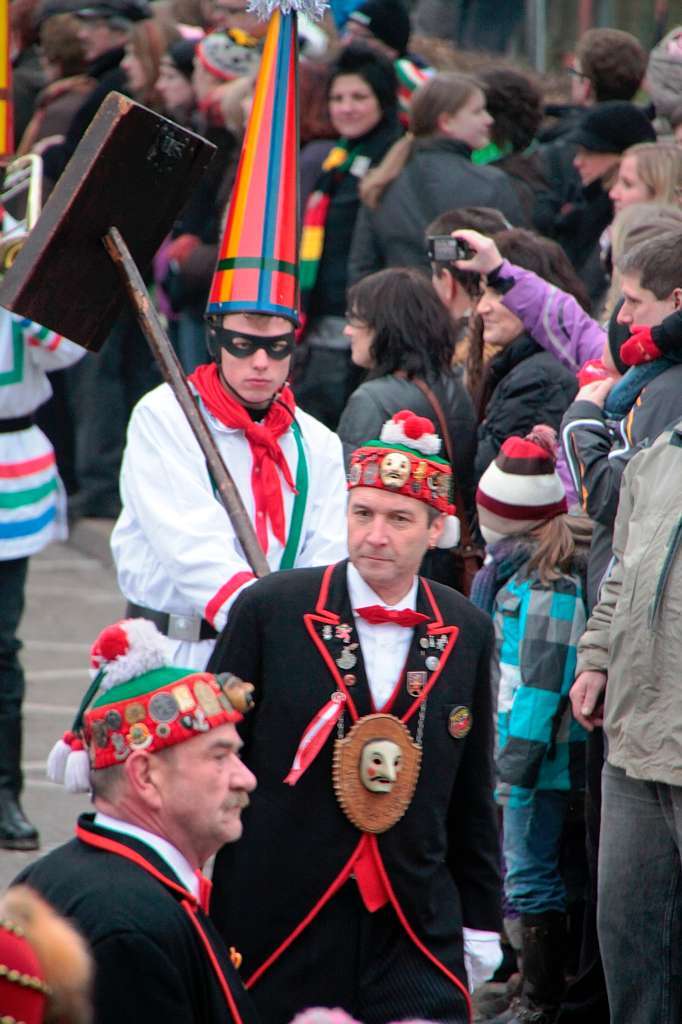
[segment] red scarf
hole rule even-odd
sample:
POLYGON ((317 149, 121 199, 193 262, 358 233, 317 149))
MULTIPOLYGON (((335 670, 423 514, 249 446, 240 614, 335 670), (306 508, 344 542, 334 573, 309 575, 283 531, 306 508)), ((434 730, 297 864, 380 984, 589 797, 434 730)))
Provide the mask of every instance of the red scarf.
POLYGON ((271 405, 262 422, 254 422, 245 408, 227 392, 220 379, 217 365, 213 363, 199 366, 188 378, 196 389, 209 412, 225 426, 243 431, 251 450, 253 460, 251 483, 256 509, 256 534, 265 554, 268 548, 267 519, 271 524, 273 533, 284 547, 286 541, 286 522, 278 468, 292 492, 296 493, 294 481, 278 440, 290 427, 295 415, 295 398, 290 388, 285 386, 271 405))

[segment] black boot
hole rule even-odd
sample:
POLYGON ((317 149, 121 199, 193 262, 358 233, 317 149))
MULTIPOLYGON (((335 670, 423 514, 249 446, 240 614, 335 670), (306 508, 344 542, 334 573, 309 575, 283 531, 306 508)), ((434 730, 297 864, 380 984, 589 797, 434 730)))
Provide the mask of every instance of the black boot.
POLYGON ((564 962, 566 923, 565 914, 557 912, 547 912, 542 914, 522 916, 523 981, 520 996, 513 1000, 509 1010, 495 1020, 492 1024, 554 1024, 559 1008, 565 985, 564 962))
POLYGON ((17 796, 8 790, 0 790, 0 848, 4 849, 25 851, 39 849, 39 836, 37 831, 24 814, 17 796))
POLYGON ((38 832, 25 816, 19 802, 22 780, 21 765, 21 741, 22 723, 20 714, 0 714, 0 848, 14 850, 31 850, 39 848, 39 839, 38 832))

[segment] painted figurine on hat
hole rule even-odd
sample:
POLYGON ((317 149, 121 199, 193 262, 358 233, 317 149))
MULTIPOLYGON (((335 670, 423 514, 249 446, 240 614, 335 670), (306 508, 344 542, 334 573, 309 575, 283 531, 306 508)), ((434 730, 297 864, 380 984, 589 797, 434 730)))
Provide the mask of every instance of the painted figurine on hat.
POLYGON ((439 455, 442 443, 430 418, 418 416, 408 410, 402 410, 394 415, 382 428, 380 439, 368 441, 353 453, 350 465, 348 483, 349 490, 359 486, 378 488, 419 500, 445 517, 444 527, 436 546, 447 549, 453 547, 459 542, 460 528, 452 498, 452 466, 439 455))

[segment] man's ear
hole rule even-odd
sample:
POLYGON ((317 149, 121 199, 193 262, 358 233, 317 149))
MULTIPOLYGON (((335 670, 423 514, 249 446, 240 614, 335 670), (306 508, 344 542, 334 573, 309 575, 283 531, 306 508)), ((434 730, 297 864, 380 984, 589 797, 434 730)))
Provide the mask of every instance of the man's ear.
POLYGON ((674 289, 672 294, 673 298, 673 306, 674 310, 679 310, 682 306, 682 286, 674 289))

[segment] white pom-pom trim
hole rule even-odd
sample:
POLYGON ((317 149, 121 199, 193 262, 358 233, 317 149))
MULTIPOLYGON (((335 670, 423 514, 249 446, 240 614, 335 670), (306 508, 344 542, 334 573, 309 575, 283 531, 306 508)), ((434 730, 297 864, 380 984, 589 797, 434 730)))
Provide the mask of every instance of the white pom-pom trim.
POLYGON ((261 20, 268 20, 276 10, 280 10, 284 15, 293 12, 298 12, 317 20, 322 18, 328 6, 327 0, 250 0, 247 10, 251 13, 255 13, 261 20))
POLYGON ((86 793, 90 791, 90 762, 88 754, 84 749, 71 751, 66 762, 66 766, 64 776, 64 784, 67 791, 73 793, 86 793))
POLYGON ((115 685, 126 682, 154 669, 164 667, 167 662, 164 646, 164 639, 152 621, 142 618, 123 620, 119 625, 126 631, 129 641, 129 652, 103 664, 104 676, 100 689, 105 692, 115 685))
POLYGON ((400 444, 418 451, 425 455, 437 455, 441 448, 441 439, 435 434, 424 434, 416 440, 406 436, 404 430, 402 422, 390 420, 384 424, 380 436, 380 440, 393 444, 400 444))
POLYGON ((436 546, 443 549, 449 549, 456 546, 460 540, 460 521, 456 516, 450 515, 446 517, 443 531, 436 546))
POLYGON ((49 780, 60 785, 64 783, 66 766, 67 760, 72 751, 70 745, 60 738, 54 745, 48 756, 47 762, 46 773, 49 780))

